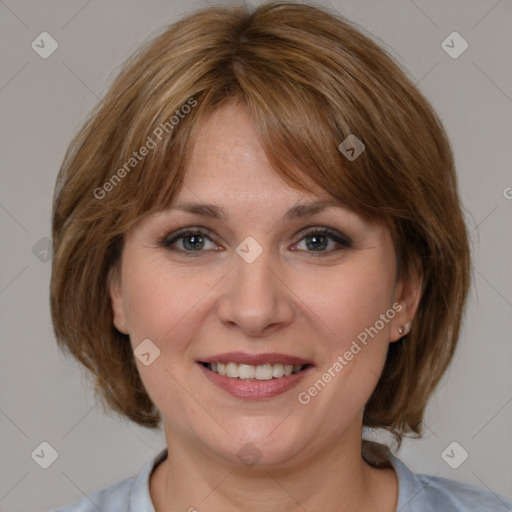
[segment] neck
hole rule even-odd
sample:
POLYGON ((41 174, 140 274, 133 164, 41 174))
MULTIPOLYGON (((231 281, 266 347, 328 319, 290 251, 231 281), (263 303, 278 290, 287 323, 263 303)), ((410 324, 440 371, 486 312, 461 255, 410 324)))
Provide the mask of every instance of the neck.
POLYGON ((249 512, 261 511, 263 505, 266 512, 321 510, 325 512, 356 512, 367 510, 395 511, 398 491, 396 476, 393 469, 376 469, 365 462, 361 456, 361 437, 359 431, 358 442, 344 443, 342 439, 336 445, 308 457, 296 458, 280 465, 246 467, 228 462, 190 440, 167 435, 168 457, 159 465, 150 477, 150 493, 156 512, 197 511, 204 509, 227 512, 243 510, 249 512))

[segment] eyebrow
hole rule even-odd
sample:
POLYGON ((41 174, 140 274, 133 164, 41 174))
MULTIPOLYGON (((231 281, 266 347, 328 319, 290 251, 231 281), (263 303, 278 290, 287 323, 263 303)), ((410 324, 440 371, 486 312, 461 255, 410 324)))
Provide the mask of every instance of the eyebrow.
MULTIPOLYGON (((330 207, 348 208, 346 204, 340 201, 328 200, 319 200, 314 202, 299 204, 294 206, 287 211, 284 216, 285 220, 290 221, 302 218, 316 214, 330 207)), ((169 210, 178 210, 205 217, 225 221, 227 216, 224 210, 220 207, 212 204, 202 203, 181 202, 172 206, 169 210)))

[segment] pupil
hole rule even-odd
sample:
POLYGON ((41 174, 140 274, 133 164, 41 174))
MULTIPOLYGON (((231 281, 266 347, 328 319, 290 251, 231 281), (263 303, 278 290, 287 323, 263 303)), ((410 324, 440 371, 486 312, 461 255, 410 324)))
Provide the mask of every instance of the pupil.
POLYGON ((190 235, 184 238, 185 244, 189 248, 196 250, 200 249, 200 245, 203 241, 201 236, 197 235, 190 235))
POLYGON ((322 235, 318 236, 319 235, 312 235, 308 238, 315 241, 316 242, 311 243, 307 243, 308 247, 308 249, 312 249, 325 248, 326 246, 326 237, 322 235), (318 239, 323 239, 323 243, 318 244, 318 239))

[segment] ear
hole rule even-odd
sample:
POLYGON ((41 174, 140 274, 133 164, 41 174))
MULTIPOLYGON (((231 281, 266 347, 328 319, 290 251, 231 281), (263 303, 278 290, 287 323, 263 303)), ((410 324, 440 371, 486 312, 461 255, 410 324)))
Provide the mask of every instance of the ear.
POLYGON ((407 275, 402 278, 396 285, 394 291, 393 304, 400 304, 400 310, 398 306, 394 308, 397 313, 391 323, 390 343, 397 341, 410 332, 412 324, 418 308, 422 294, 423 274, 419 261, 416 261, 407 275), (404 329, 402 333, 399 332, 400 327, 404 329))
POLYGON ((115 265, 109 270, 108 277, 108 290, 111 302, 112 310, 113 322, 117 330, 125 334, 129 334, 127 327, 125 306, 123 299, 121 283, 121 278, 120 265, 115 265))

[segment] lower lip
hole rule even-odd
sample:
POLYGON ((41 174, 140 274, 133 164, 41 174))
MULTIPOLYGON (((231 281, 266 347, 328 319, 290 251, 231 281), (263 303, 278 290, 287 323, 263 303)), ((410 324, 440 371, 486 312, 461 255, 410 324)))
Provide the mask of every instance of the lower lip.
POLYGON ((273 397, 285 392, 292 388, 312 370, 313 365, 295 374, 278 378, 273 378, 270 380, 245 380, 237 378, 233 378, 221 375, 205 367, 201 363, 197 363, 205 375, 213 384, 226 391, 234 397, 252 400, 259 400, 273 397))

